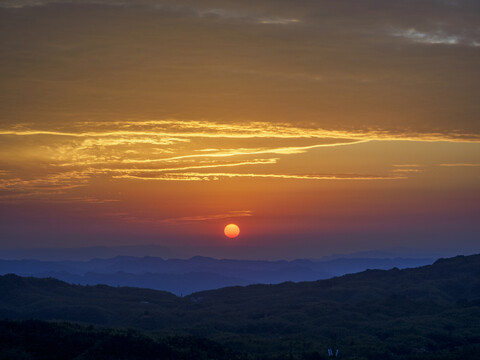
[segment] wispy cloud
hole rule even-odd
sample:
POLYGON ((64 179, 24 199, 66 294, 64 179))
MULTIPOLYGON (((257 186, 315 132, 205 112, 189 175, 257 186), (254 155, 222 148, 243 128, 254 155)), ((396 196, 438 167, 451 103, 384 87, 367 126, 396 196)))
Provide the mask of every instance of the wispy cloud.
POLYGON ((57 4, 96 5, 121 7, 138 6, 143 6, 156 11, 171 13, 178 15, 191 16, 196 16, 201 18, 212 19, 233 20, 260 24, 287 25, 301 22, 300 19, 263 14, 231 8, 204 8, 178 4, 170 5, 167 3, 158 3, 146 0, 0 0, 0 8, 12 8, 19 9, 24 8, 46 6, 50 4, 57 4))
POLYGON ((444 164, 440 164, 440 166, 447 167, 480 167, 480 164, 478 163, 442 163, 444 164))
POLYGON ((420 173, 424 171, 424 170, 420 164, 395 164, 393 165, 394 169, 392 171, 395 173, 420 173))
POLYGON ((111 173, 154 173, 152 172, 158 173, 189 170, 196 169, 207 169, 223 167, 232 167, 252 165, 263 165, 276 164, 279 158, 270 158, 268 159, 254 159, 249 161, 233 162, 221 163, 215 162, 205 165, 194 165, 178 167, 156 168, 138 169, 140 168, 116 169, 107 168, 101 169, 96 169, 100 172, 111 173))
POLYGON ((462 45, 475 47, 479 46, 480 42, 475 39, 466 38, 465 36, 453 34, 450 34, 442 30, 432 31, 421 31, 414 28, 410 28, 406 29, 402 29, 393 31, 390 35, 397 37, 401 37, 417 43, 429 44, 436 45, 434 44, 447 45, 462 45))
POLYGON ((205 221, 219 220, 226 219, 232 219, 242 217, 249 217, 253 216, 253 211, 249 210, 241 210, 237 211, 230 211, 225 213, 217 214, 210 214, 190 216, 173 218, 169 218, 162 221, 168 223, 179 223, 205 221))
POLYGON ((307 180, 394 180, 405 179, 405 176, 398 175, 386 175, 354 174, 278 174, 248 173, 213 173, 191 172, 186 172, 184 173, 170 173, 146 176, 127 175, 113 176, 116 178, 127 178, 141 180, 152 180, 169 181, 173 180, 196 181, 218 180, 221 178, 269 178, 284 179, 307 180))
POLYGON ((397 168, 393 170, 393 172, 398 173, 419 173, 424 171, 423 169, 415 168, 397 168))
POLYGON ((285 18, 276 16, 272 16, 257 14, 249 12, 229 9, 212 8, 210 9, 206 9, 198 10, 199 17, 217 17, 225 19, 245 20, 250 21, 261 24, 274 24, 287 25, 301 22, 299 19, 291 18, 285 18))
POLYGON ((127 212, 120 211, 110 212, 105 212, 101 214, 102 217, 113 220, 120 220, 121 222, 125 222, 139 224, 152 224, 156 225, 171 224, 183 224, 219 220, 232 220, 244 217, 251 217, 255 215, 252 210, 237 210, 235 211, 229 211, 224 213, 193 215, 191 216, 177 217, 162 219, 150 216, 146 216, 145 214, 137 215, 127 212))
POLYGON ((267 154, 284 154, 282 155, 300 154, 312 149, 324 147, 329 147, 346 145, 350 145, 367 142, 369 140, 360 140, 356 141, 352 140, 352 141, 324 144, 320 144, 305 146, 288 147, 266 148, 258 148, 248 149, 244 148, 236 149, 215 150, 207 153, 199 154, 193 154, 160 159, 162 161, 172 161, 193 158, 203 158, 210 157, 217 158, 237 156, 267 154))
POLYGON ((9 128, 0 129, 0 135, 30 136, 45 135, 79 138, 104 138, 110 141, 141 142, 156 141, 160 138, 160 144, 168 144, 176 142, 187 141, 192 138, 271 138, 288 139, 299 138, 344 139, 348 141, 357 140, 404 140, 427 141, 457 141, 462 142, 467 141, 480 142, 480 135, 476 133, 456 132, 435 133, 429 132, 407 132, 372 129, 359 130, 355 131, 349 130, 336 130, 313 127, 300 127, 285 123, 254 122, 236 123, 223 123, 208 121, 174 120, 130 121, 94 123, 95 122, 78 122, 68 129, 62 130, 55 130, 35 128, 29 128, 28 124, 19 124, 14 128, 9 128))
POLYGON ((87 185, 91 175, 89 172, 81 171, 69 171, 51 174, 27 179, 19 177, 15 174, 11 176, 5 176, 0 179, 0 199, 11 199, 34 198, 38 198, 47 195, 57 195, 64 194, 69 190, 87 185))
POLYGON ((377 130, 352 131, 302 127, 281 123, 254 122, 248 123, 223 123, 204 121, 157 120, 159 121, 84 122, 72 123, 56 129, 33 127, 26 124, 18 124, 14 127, 0 129, 0 139, 4 140, 0 149, 0 155, 9 161, 0 173, 0 190, 15 197, 42 196, 48 193, 55 194, 64 193, 75 188, 88 185, 93 178, 100 177, 118 181, 124 179, 174 181, 205 181, 229 178, 261 178, 303 180, 392 180, 405 179, 408 173, 422 172, 418 164, 399 164, 388 174, 291 173, 278 166, 283 158, 305 153, 317 149, 355 146, 374 141, 418 141, 479 142, 477 134, 395 133, 377 130), (34 177, 17 164, 30 162, 30 166, 37 169, 34 177), (244 171, 217 172, 220 168, 240 168, 244 171), (24 152, 29 154, 27 158, 21 157, 24 152), (37 167, 39 161, 43 166, 37 167), (207 139, 209 147, 205 146, 207 139))

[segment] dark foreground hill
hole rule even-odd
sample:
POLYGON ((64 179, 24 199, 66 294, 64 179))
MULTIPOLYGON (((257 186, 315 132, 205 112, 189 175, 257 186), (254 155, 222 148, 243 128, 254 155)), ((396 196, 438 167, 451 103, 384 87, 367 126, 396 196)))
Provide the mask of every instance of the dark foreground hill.
POLYGON ((327 347, 339 348, 343 359, 480 359, 480 255, 439 260, 432 265, 414 269, 368 270, 364 272, 331 279, 312 282, 234 287, 196 293, 183 298, 165 292, 132 288, 116 288, 105 286, 75 286, 51 279, 24 278, 13 275, 0 276, 0 318, 21 319, 65 320, 112 326, 132 327, 164 334, 177 334, 201 336, 220 343, 229 350, 254 358, 325 359, 327 347))
POLYGON ((171 360, 216 359, 238 359, 237 355, 227 350, 218 343, 205 339, 189 336, 152 337, 132 330, 125 330, 98 328, 82 326, 77 324, 44 322, 36 320, 14 321, 2 320, 0 324, 0 359, 10 360, 29 359, 61 360, 65 359, 88 360, 125 360, 129 359, 144 360, 154 359, 171 360))

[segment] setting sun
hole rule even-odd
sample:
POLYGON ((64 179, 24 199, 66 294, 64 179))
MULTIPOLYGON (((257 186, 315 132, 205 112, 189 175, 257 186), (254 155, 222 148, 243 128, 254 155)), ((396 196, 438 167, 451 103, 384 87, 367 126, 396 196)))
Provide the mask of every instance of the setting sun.
POLYGON ((53 359, 78 358, 151 360, 155 353, 171 359, 220 358, 259 360, 306 359, 480 359, 480 0, 297 0, 0 0, 0 358, 53 359))
POLYGON ((228 224, 224 229, 224 234, 229 238, 235 238, 239 235, 240 231, 239 227, 235 224, 228 224))

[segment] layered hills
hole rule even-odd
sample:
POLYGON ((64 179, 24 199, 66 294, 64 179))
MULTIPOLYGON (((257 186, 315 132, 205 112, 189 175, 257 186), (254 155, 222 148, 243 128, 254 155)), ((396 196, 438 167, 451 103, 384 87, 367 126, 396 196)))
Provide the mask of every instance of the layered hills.
POLYGON ((413 259, 409 258, 340 258, 325 260, 312 260, 302 259, 291 261, 263 261, 219 259, 198 256, 188 259, 165 259, 158 257, 117 256, 112 258, 83 261, 43 261, 30 259, 16 260, 0 260, 0 275, 11 273, 23 276, 50 277, 74 284, 90 285, 103 284, 114 286, 131 286, 169 291, 177 295, 186 295, 200 291, 238 285, 242 286, 261 283, 273 284, 289 281, 312 281, 362 271, 366 269, 382 269, 415 267, 433 263, 434 259, 428 258, 413 259))
POLYGON ((257 285, 229 287, 216 290, 197 292, 185 297, 179 297, 167 292, 127 287, 91 286, 72 285, 58 280, 7 275, 0 277, 0 318, 15 320, 21 319, 64 320, 104 326, 133 328, 153 334, 162 335, 200 336, 219 343, 230 351, 254 358, 324 358, 328 347, 339 348, 344 359, 436 359, 477 358, 480 354, 480 254, 439 260, 431 265, 411 269, 371 270, 349 275, 311 282, 287 282, 275 285, 257 285))

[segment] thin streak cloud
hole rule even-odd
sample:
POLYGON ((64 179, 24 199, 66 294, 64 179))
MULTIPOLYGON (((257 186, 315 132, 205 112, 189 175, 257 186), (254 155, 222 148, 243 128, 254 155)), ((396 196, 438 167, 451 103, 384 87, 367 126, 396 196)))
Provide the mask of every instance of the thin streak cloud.
POLYGON ((158 173, 174 171, 178 171, 194 169, 202 169, 224 167, 233 167, 251 165, 263 165, 276 164, 279 159, 277 158, 273 158, 269 159, 257 159, 250 161, 237 162, 229 163, 215 163, 207 165, 195 165, 180 167, 162 168, 140 169, 136 168, 124 169, 112 169, 108 168, 102 169, 95 169, 99 172, 126 173, 150 173, 154 172, 158 173))
POLYGON ((442 163, 444 164, 440 164, 440 166, 447 167, 480 167, 480 164, 476 163, 442 163))
POLYGON ((25 124, 0 131, 0 137, 6 139, 0 153, 10 162, 1 173, 0 190, 10 194, 21 194, 56 193, 88 185, 95 177, 104 176, 113 180, 125 179, 179 181, 199 181, 232 178, 260 178, 304 180, 381 180, 404 179, 406 174, 422 172, 416 165, 394 165, 393 175, 388 176, 327 174, 306 174, 288 173, 276 167, 272 172, 264 173, 246 167, 277 166, 283 157, 305 154, 315 149, 356 146, 373 142, 404 141, 430 142, 435 141, 459 142, 464 143, 475 142, 479 139, 469 139, 467 135, 448 134, 446 138, 443 134, 395 134, 376 130, 361 132, 304 128, 287 124, 253 122, 241 124, 236 123, 228 124, 206 121, 159 120, 136 122, 131 121, 98 123, 84 122, 70 124, 68 129, 32 129, 25 124), (25 152, 36 155, 32 165, 41 160, 43 167, 34 180, 21 170, 15 170, 16 165, 26 161, 19 158, 15 161, 16 155, 25 152), (204 148, 204 139, 215 140, 222 145, 236 140, 238 146, 230 148, 204 148), (245 172, 189 172, 193 170, 224 168, 245 166, 245 172), (304 145, 276 145, 283 142, 296 143, 308 142, 304 145), (32 138, 45 145, 32 146, 32 138), (252 159, 248 157, 264 154, 264 159, 252 159), (251 146, 258 143, 263 145, 268 140, 272 146, 251 146), (231 158, 239 158, 239 161, 227 161, 231 158), (19 138, 12 140, 12 136, 19 138))
POLYGON ((397 180, 406 179, 407 177, 399 175, 384 176, 380 175, 354 174, 325 174, 321 175, 313 174, 273 174, 251 173, 209 173, 188 172, 184 173, 163 174, 156 176, 146 176, 126 175, 112 176, 115 178, 121 178, 143 180, 152 180, 169 181, 173 180, 194 181, 217 180, 221 178, 270 178, 285 179, 308 180, 397 180))
MULTIPOLYGON (((149 138, 168 137, 165 141, 178 142, 186 138, 286 138, 307 138, 369 140, 398 140, 431 141, 474 142, 480 142, 480 135, 475 133, 461 133, 450 132, 446 133, 410 132, 394 132, 386 130, 367 130, 363 131, 331 130, 319 128, 302 128, 286 124, 278 124, 254 122, 243 124, 225 124, 214 122, 200 121, 161 120, 159 121, 135 122, 120 122, 102 123, 101 127, 109 127, 105 130, 87 131, 57 131, 45 129, 17 129, 0 129, 0 135, 28 136, 45 135, 80 138, 107 138, 112 137, 133 142, 138 138, 142 141, 147 141, 145 137, 149 138), (127 128, 132 130, 122 130, 127 128)), ((90 123, 75 123, 75 127, 81 128, 90 126, 95 127, 90 123)))
POLYGON ((400 37, 411 41, 416 43, 434 45, 461 45, 475 47, 479 47, 479 41, 476 39, 470 39, 460 35, 449 34, 444 31, 439 30, 432 32, 423 32, 418 30, 414 28, 409 28, 392 32, 392 36, 396 37, 400 37))
POLYGON ((226 151, 217 151, 213 153, 187 155, 167 158, 156 160, 159 161, 169 161, 186 159, 190 158, 217 157, 223 157, 240 156, 247 155, 270 154, 280 154, 287 155, 304 153, 308 150, 316 148, 337 146, 357 144, 362 143, 368 142, 368 140, 360 140, 358 141, 354 141, 342 143, 326 144, 321 144, 299 147, 284 147, 280 148, 260 149, 233 149, 226 151))
POLYGON ((230 211, 226 213, 218 214, 211 214, 191 216, 173 218, 169 218, 162 221, 165 223, 181 223, 198 222, 227 219, 232 219, 242 217, 251 217, 254 215, 252 210, 240 210, 238 211, 230 211))
POLYGON ((46 6, 53 4, 88 5, 95 5, 121 7, 138 6, 146 7, 155 11, 187 17, 195 16, 206 20, 213 19, 220 19, 230 21, 238 21, 256 24, 288 25, 301 22, 300 19, 269 15, 229 8, 200 8, 185 5, 175 4, 171 5, 142 0, 48 0, 0 0, 0 8, 7 8, 17 9, 46 6))

